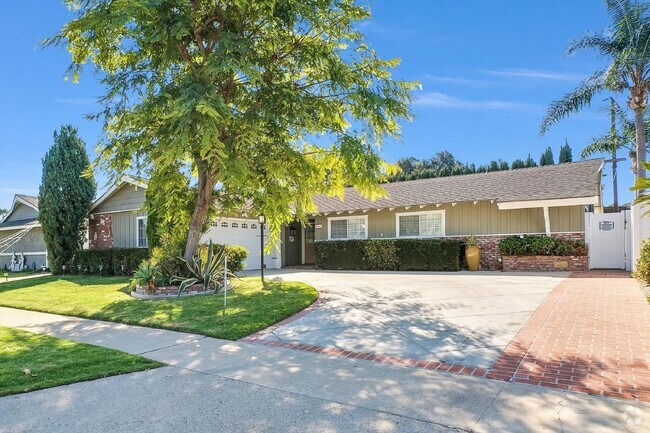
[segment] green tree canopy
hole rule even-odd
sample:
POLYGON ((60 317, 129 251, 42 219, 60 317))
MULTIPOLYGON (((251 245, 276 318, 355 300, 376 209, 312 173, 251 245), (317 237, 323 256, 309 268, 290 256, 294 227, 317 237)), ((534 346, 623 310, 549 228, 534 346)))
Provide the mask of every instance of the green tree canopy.
POLYGON ((554 165, 554 157, 551 149, 550 146, 541 154, 539 166, 551 165, 554 165))
MULTIPOLYGON (((345 187, 352 184, 365 196, 378 197, 384 192, 378 184, 392 170, 377 154, 386 137, 400 137, 400 121, 410 118, 410 93, 417 84, 392 79, 391 70, 400 62, 396 59, 382 60, 365 43, 355 24, 371 17, 368 9, 350 0, 94 0, 67 0, 76 14, 49 43, 63 44, 72 54, 70 73, 76 81, 84 64, 90 61, 101 75, 106 92, 101 101, 105 109, 96 116, 104 121, 105 138, 98 151, 98 164, 112 173, 114 179, 126 170, 145 170, 152 180, 181 163, 179 172, 196 182, 196 198, 190 218, 185 257, 189 258, 195 250, 210 208, 215 202, 222 213, 231 212, 249 203, 255 212, 265 215, 273 239, 278 237, 282 225, 296 218, 305 222, 307 214, 316 210, 312 198, 314 194, 341 195, 345 187)), ((186 181, 179 178, 171 191, 186 181)))
POLYGON ((532 158, 530 152, 524 164, 524 168, 536 167, 537 165, 533 159, 532 158))
POLYGON ((568 143, 568 142, 565 138, 565 143, 560 149, 559 159, 558 162, 559 164, 572 162, 573 161, 572 150, 568 143))
POLYGON ((69 265, 74 254, 82 246, 85 236, 86 217, 96 191, 96 184, 92 177, 86 176, 90 165, 84 143, 78 136, 77 130, 70 125, 66 125, 58 132, 54 131, 54 143, 43 159, 42 182, 39 189, 39 218, 48 252, 49 268, 55 273, 61 273, 61 265, 69 265))

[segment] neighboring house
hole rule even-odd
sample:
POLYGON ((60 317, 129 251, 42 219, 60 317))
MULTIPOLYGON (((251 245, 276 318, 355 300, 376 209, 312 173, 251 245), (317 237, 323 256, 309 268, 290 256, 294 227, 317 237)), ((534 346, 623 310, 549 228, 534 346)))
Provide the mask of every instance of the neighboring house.
MULTIPOLYGON (((601 211, 601 175, 603 160, 597 159, 550 166, 391 183, 382 185, 389 196, 374 201, 364 198, 353 188, 346 188, 343 199, 319 195, 315 197, 318 212, 311 217, 308 227, 295 222, 283 227, 280 248, 264 258, 266 267, 275 268, 314 264, 314 241, 378 238, 465 238, 470 235, 477 235, 482 252, 482 268, 499 269, 500 259, 497 249, 498 243, 503 237, 519 234, 543 234, 575 239, 585 239, 585 210, 601 211)), ((90 247, 146 247, 146 212, 142 212, 145 185, 128 179, 111 189, 93 204, 90 214, 89 234, 90 247)), ((222 218, 215 220, 201 241, 241 245, 249 249, 246 269, 260 269, 260 233, 258 221, 242 214, 240 218, 222 218)))
POLYGON ((7 269, 11 268, 11 261, 14 253, 19 256, 22 252, 25 257, 24 266, 30 269, 38 269, 47 264, 47 252, 41 225, 38 221, 39 211, 38 206, 39 202, 37 197, 16 194, 11 207, 0 223, 0 269, 7 269))
POLYGON ((313 241, 377 238, 464 238, 470 235, 477 235, 482 252, 481 264, 484 268, 499 269, 498 242, 506 236, 518 234, 541 234, 584 240, 586 207, 599 213, 601 205, 601 175, 603 160, 597 159, 558 165, 391 183, 384 185, 388 197, 372 201, 365 198, 352 188, 346 189, 344 198, 319 196, 315 198, 319 213, 312 218, 312 227, 304 229, 301 234, 306 240, 300 242, 302 251, 298 248, 303 263, 313 263, 313 241))
MULTIPOLYGON (((146 184, 125 176, 119 183, 108 190, 92 204, 89 213, 89 229, 88 234, 89 248, 108 248, 117 247, 144 248, 148 247, 147 232, 147 213, 145 209, 145 198, 146 184)), ((206 243, 210 240, 216 243, 244 246, 249 252, 245 263, 246 269, 253 270, 260 268, 260 229, 258 220, 243 216, 239 218, 220 218, 214 221, 200 240, 206 243)), ((265 268, 281 268, 280 251, 274 249, 273 253, 265 255, 265 268)))
POLYGON ((147 218, 144 209, 146 184, 129 177, 124 177, 122 181, 109 189, 90 206, 89 213, 88 236, 89 248, 148 248, 148 243, 146 234, 147 218))

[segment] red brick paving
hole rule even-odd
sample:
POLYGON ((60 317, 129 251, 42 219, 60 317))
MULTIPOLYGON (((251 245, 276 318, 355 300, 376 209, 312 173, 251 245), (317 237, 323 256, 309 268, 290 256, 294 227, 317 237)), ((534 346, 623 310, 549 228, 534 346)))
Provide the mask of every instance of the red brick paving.
POLYGON ((650 402, 650 307, 638 285, 627 273, 606 271, 574 272, 553 290, 510 343, 501 356, 490 369, 443 363, 432 360, 420 360, 293 343, 265 340, 264 335, 280 326, 303 316, 320 305, 321 299, 297 315, 241 340, 265 345, 325 354, 331 356, 366 360, 381 363, 515 382, 597 395, 650 402))
POLYGON ((506 380, 604 396, 650 401, 650 307, 636 281, 623 272, 576 272, 555 288, 509 345, 488 373, 487 378, 506 380))

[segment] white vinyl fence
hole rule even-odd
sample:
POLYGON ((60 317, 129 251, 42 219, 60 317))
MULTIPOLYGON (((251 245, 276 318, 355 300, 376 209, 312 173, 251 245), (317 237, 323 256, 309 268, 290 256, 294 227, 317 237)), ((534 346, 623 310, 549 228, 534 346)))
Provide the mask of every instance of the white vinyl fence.
POLYGON ((643 240, 650 238, 650 214, 644 215, 650 211, 650 206, 643 207, 639 204, 638 204, 631 207, 631 229, 632 259, 631 261, 633 270, 640 253, 641 244, 643 240))

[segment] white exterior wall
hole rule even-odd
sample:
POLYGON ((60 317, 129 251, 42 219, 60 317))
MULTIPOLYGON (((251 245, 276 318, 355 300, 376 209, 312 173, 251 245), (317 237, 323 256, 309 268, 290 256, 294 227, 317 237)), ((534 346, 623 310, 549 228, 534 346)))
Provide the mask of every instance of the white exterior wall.
POLYGON ((643 240, 650 238, 650 215, 643 215, 650 210, 650 206, 643 207, 639 204, 632 206, 631 213, 631 221, 632 267, 633 270, 640 253, 641 245, 643 240))

